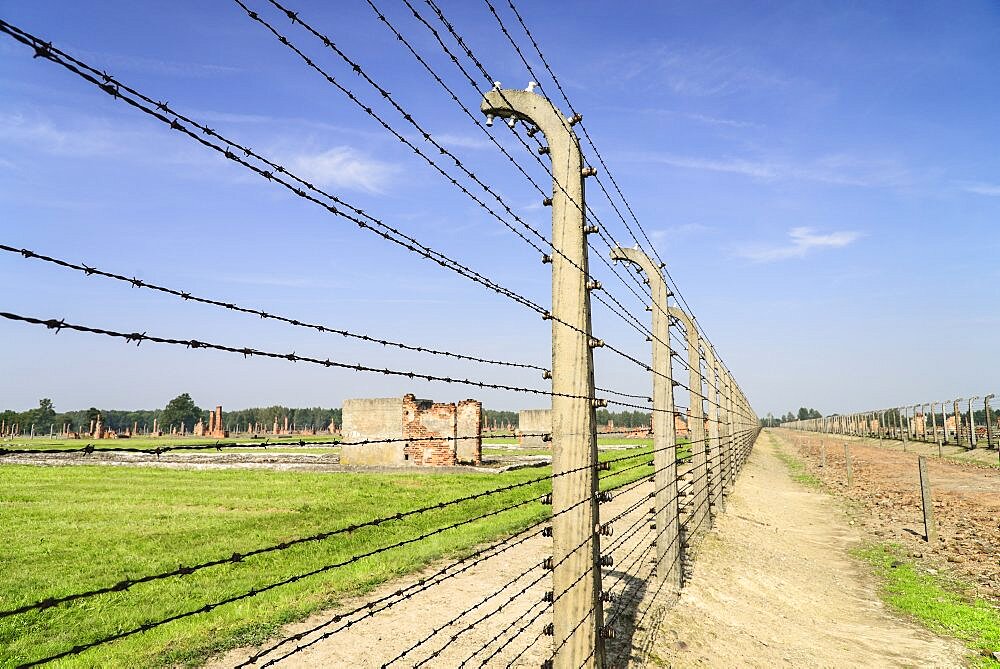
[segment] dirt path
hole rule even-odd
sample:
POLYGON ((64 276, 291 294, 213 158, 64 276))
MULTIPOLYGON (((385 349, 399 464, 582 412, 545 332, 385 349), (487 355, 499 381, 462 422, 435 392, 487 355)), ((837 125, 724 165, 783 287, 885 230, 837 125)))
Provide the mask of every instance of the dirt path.
POLYGON ((937 458, 935 446, 933 455, 926 455, 937 530, 937 541, 932 544, 925 542, 916 453, 911 443, 907 451, 879 445, 878 441, 783 431, 782 438, 795 444, 798 457, 805 462, 810 473, 820 478, 827 487, 863 506, 868 511, 863 520, 870 533, 904 545, 910 550, 910 556, 928 568, 947 569, 975 587, 975 595, 1000 602, 1000 503, 1000 469, 973 463, 937 458), (844 444, 849 445, 852 456, 853 486, 846 485, 844 444), (821 466, 823 449, 826 453, 826 467, 821 466))
MULTIPOLYGON (((768 432, 763 433, 728 502, 727 509, 698 551, 694 564, 694 575, 677 604, 667 611, 649 661, 651 666, 694 667, 962 667, 967 652, 959 642, 943 639, 894 616, 880 603, 872 577, 847 552, 860 543, 860 536, 828 495, 808 489, 792 480, 776 454, 781 439, 768 432)), ((792 446, 786 442, 783 448, 792 453, 792 446)))

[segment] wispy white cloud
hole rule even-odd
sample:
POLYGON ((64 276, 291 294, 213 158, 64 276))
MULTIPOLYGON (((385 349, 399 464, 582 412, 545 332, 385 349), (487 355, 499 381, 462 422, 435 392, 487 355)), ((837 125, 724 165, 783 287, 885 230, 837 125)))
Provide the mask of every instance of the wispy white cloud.
POLYGON ((760 128, 760 124, 747 121, 738 120, 714 116, 697 113, 683 112, 679 114, 686 118, 710 125, 718 125, 736 128, 760 128))
POLYGON ((963 191, 980 195, 996 197, 1000 196, 1000 185, 977 182, 968 182, 960 185, 960 187, 963 191))
POLYGON ((49 119, 41 117, 30 118, 24 114, 0 112, 0 142, 14 144, 28 147, 32 150, 62 156, 88 156, 109 155, 122 152, 130 143, 123 141, 123 130, 114 130, 104 125, 87 124, 83 126, 58 125, 49 119))
POLYGON ((649 87, 665 87, 674 94, 687 97, 706 97, 730 94, 749 89, 756 89, 784 86, 789 80, 783 75, 754 64, 748 54, 734 48, 696 47, 689 45, 669 45, 661 44, 628 52, 615 59, 611 65, 620 80, 632 83, 638 80, 644 82, 649 87))
POLYGON ((711 231, 711 227, 698 223, 686 223, 663 228, 654 228, 649 231, 649 235, 652 241, 658 244, 665 241, 682 237, 704 233, 711 231))
POLYGON ((398 168, 392 164, 372 159, 347 146, 340 146, 316 153, 300 153, 293 156, 287 161, 296 173, 320 185, 354 189, 374 193, 382 193, 394 175, 398 172, 398 168))
POLYGON ((791 229, 788 234, 790 239, 785 243, 774 245, 746 245, 736 250, 736 255, 758 262, 770 262, 794 258, 800 258, 817 249, 832 248, 841 248, 849 245, 862 236, 858 231, 838 231, 822 234, 809 227, 797 227, 791 229))
POLYGON ((608 110, 619 111, 634 114, 644 114, 676 119, 685 119, 707 125, 742 129, 747 128, 759 128, 764 127, 762 124, 745 120, 729 118, 712 114, 684 111, 662 107, 652 107, 640 108, 617 106, 609 106, 608 110))
POLYGON ((228 65, 182 61, 94 51, 69 45, 62 46, 85 61, 100 63, 102 67, 112 70, 135 72, 187 78, 205 78, 229 75, 240 72, 242 68, 228 65))
POLYGON ((788 180, 800 180, 839 185, 866 187, 898 187, 908 185, 912 179, 908 169, 891 160, 863 159, 843 154, 828 155, 812 159, 797 161, 785 159, 762 157, 748 158, 731 156, 715 157, 701 157, 660 152, 628 155, 622 157, 627 160, 664 164, 680 168, 737 174, 765 181, 788 180))

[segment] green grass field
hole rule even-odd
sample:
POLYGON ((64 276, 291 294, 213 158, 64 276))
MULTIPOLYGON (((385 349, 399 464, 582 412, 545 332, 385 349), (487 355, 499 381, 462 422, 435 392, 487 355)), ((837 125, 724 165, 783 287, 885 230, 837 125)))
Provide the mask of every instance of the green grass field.
MULTIPOLYGON (((547 467, 494 474, 322 474, 263 471, 204 471, 86 466, 49 468, 9 465, 0 468, 0 610, 112 584, 118 581, 226 556, 547 475, 547 467)), ((493 510, 540 495, 552 487, 547 480, 509 491, 226 565, 23 614, 0 619, 0 666, 8 667, 42 658, 103 637, 166 618, 493 510)), ((213 653, 241 645, 257 643, 275 634, 279 627, 439 559, 466 555, 475 545, 515 532, 549 515, 550 508, 535 502, 251 597, 92 649, 57 662, 56 667, 195 666, 213 653)), ((649 475, 648 467, 637 467, 602 482, 602 487, 618 485, 649 475)), ((614 463, 612 473, 648 459, 644 457, 614 463)), ((602 460, 644 452, 637 450, 601 453, 602 460)))
MULTIPOLYGON (((30 438, 19 437, 9 441, 0 441, 0 449, 5 448, 71 449, 84 447, 89 444, 97 448, 141 448, 178 447, 200 444, 228 444, 239 443, 268 444, 268 451, 282 444, 297 444, 300 440, 307 443, 318 442, 339 441, 341 437, 333 435, 278 436, 259 439, 243 438, 233 438, 216 440, 202 437, 165 437, 159 438, 143 437, 123 439, 64 439, 30 438)), ((226 449, 229 453, 232 449, 226 449)))
MULTIPOLYGON (((877 544, 858 549, 854 554, 871 564, 883 582, 883 598, 896 609, 915 618, 931 630, 964 640, 974 651, 994 651, 1000 648, 1000 610, 983 600, 970 600, 959 593, 959 586, 940 574, 927 573, 905 557, 905 552, 899 545, 877 544)), ((977 653, 970 665, 984 669, 1000 669, 1000 662, 977 653)))

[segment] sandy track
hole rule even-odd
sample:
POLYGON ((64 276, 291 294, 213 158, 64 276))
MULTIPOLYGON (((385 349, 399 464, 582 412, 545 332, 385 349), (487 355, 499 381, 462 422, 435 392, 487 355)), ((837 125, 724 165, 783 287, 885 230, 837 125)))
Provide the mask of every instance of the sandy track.
POLYGON ((961 667, 966 650, 958 642, 943 639, 893 615, 879 602, 875 584, 865 568, 847 554, 861 539, 829 495, 806 489, 792 480, 775 454, 778 439, 764 432, 737 483, 725 511, 698 551, 694 564, 694 577, 682 594, 679 602, 667 612, 648 664, 654 666, 697 667, 961 667))

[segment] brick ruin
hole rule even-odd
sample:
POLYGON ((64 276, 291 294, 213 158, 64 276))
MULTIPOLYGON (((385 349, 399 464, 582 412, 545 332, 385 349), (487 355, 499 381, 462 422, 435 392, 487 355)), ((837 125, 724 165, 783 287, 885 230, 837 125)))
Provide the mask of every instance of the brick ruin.
POLYGON ((229 432, 224 429, 223 425, 222 406, 218 404, 213 412, 209 412, 209 423, 207 428, 201 417, 194 428, 193 433, 196 437, 229 438, 229 432))
POLYGON ((459 464, 482 464, 482 402, 469 399, 455 403, 436 403, 407 394, 401 398, 351 399, 344 401, 341 433, 347 443, 342 448, 341 463, 346 465, 395 466, 404 465, 427 466, 453 466, 459 464), (367 442, 352 445, 348 442, 367 442))

